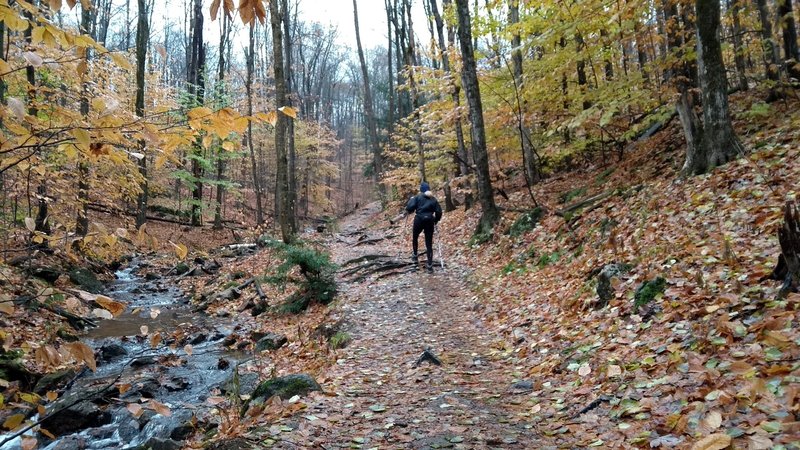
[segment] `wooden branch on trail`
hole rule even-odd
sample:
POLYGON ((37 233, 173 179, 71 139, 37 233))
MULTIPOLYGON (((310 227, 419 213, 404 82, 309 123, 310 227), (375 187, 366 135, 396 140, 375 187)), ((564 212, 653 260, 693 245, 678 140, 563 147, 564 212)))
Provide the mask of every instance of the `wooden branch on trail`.
POLYGON ((593 209, 594 207, 615 194, 616 190, 608 190, 578 202, 563 209, 555 211, 555 214, 561 217, 574 212, 588 206, 593 209))
POLYGON ((340 271, 341 275, 345 278, 352 277, 354 281, 361 281, 372 275, 379 275, 379 279, 394 275, 405 273, 415 268, 414 264, 409 261, 402 261, 391 257, 387 255, 367 255, 351 260, 343 264, 342 267, 354 266, 340 271))
POLYGON ((387 235, 387 236, 372 238, 360 240, 353 244, 351 244, 351 247, 355 247, 363 245, 370 245, 375 244, 384 240, 389 239, 396 237, 396 235, 387 235))

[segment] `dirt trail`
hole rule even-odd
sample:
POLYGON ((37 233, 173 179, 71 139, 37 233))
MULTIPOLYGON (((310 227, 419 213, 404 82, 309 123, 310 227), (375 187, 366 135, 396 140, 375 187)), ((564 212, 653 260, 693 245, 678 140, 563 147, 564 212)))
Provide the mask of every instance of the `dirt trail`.
MULTIPOLYGON (((337 363, 329 370, 325 390, 336 394, 310 403, 305 417, 311 416, 310 423, 298 424, 304 442, 294 442, 301 447, 309 444, 329 448, 544 448, 534 432, 516 412, 523 396, 513 390, 510 374, 514 369, 493 358, 490 343, 494 341, 471 308, 475 301, 459 267, 448 267, 445 272, 438 266, 435 274, 427 274, 424 270, 388 277, 375 281, 373 277, 359 283, 342 281, 340 307, 353 341, 349 346, 339 351, 337 363), (413 367, 426 346, 444 363, 439 367, 426 362, 413 367)), ((352 246, 343 238, 365 228, 370 216, 379 211, 372 205, 346 218, 338 235, 330 241, 333 254, 337 264, 365 254, 383 253, 408 259, 408 231, 402 226, 392 232, 398 237, 372 245, 352 246)), ((381 235, 385 230, 368 230, 369 237, 381 235)))

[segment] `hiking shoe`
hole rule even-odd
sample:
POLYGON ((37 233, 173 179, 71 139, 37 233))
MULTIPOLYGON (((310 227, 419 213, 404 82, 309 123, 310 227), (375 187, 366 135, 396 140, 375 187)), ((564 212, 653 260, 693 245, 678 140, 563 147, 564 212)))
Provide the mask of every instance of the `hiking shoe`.
POLYGON ((433 266, 429 264, 427 264, 426 267, 427 272, 431 274, 434 272, 433 266))
POLYGON ((419 260, 418 255, 414 254, 412 256, 412 263, 416 266, 420 265, 419 264, 419 260))

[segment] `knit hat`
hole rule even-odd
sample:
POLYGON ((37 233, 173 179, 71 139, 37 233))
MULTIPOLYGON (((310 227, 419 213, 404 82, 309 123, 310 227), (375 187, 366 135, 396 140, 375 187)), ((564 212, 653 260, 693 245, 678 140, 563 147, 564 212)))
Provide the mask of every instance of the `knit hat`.
POLYGON ((430 187, 428 183, 426 182, 422 182, 420 188, 420 192, 424 193, 428 191, 430 191, 430 187))

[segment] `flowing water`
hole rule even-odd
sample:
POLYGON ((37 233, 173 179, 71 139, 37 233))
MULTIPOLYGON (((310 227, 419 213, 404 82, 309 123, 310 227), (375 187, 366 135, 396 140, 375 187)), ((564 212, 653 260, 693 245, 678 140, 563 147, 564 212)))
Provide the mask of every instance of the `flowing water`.
MULTIPOLYGON (((81 412, 90 410, 89 428, 67 423, 70 417, 62 417, 57 426, 48 421, 43 426, 46 430, 49 426, 67 431, 54 441, 41 434, 35 436, 46 450, 115 449, 138 448, 144 444, 153 445, 155 439, 181 441, 192 429, 192 418, 198 411, 209 407, 205 402, 213 390, 224 384, 243 355, 229 352, 220 343, 231 332, 230 325, 211 321, 204 313, 194 312, 172 278, 146 280, 137 275, 142 266, 134 261, 131 266, 116 273, 118 280, 108 285, 105 295, 128 304, 127 310, 115 319, 102 320, 97 328, 88 331, 82 341, 94 349, 98 361, 96 373, 86 370, 66 393, 50 407, 55 408, 108 386, 131 386, 126 393, 113 388, 87 402, 79 403, 81 412), (169 416, 156 413, 147 406, 150 399, 165 405, 171 410, 169 416), (143 413, 137 417, 126 407, 132 403, 144 406, 143 413), (154 347, 153 340, 161 341, 154 347)), ((82 416, 74 407, 60 414, 75 417, 82 416)), ((3 450, 20 448, 18 440, 3 446, 3 450)), ((173 442, 162 443, 160 448, 174 448, 173 442)))

